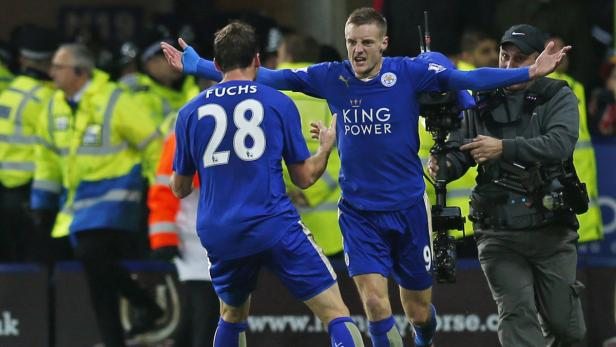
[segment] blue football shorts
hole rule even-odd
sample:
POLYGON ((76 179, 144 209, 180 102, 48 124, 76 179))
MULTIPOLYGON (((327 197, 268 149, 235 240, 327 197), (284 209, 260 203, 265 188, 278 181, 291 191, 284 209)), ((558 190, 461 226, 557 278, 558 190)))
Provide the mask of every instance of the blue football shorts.
POLYGON ((271 271, 296 298, 302 301, 308 300, 324 291, 336 283, 336 275, 329 262, 322 252, 321 248, 316 245, 310 232, 299 220, 273 247, 256 254, 230 260, 220 260, 210 256, 210 273, 215 291, 222 300, 230 306, 239 307, 247 300, 251 292, 255 290, 260 269, 264 267, 271 271))
POLYGON ((424 199, 420 199, 416 204, 406 209, 394 211, 365 211, 357 209, 341 198, 339 204, 339 222, 344 241, 345 262, 351 277, 364 274, 376 273, 388 278, 391 274, 393 278, 402 288, 412 290, 424 290, 430 288, 432 284, 431 268, 432 264, 432 255, 430 237, 431 222, 429 213, 430 209, 427 197, 424 193, 424 199))

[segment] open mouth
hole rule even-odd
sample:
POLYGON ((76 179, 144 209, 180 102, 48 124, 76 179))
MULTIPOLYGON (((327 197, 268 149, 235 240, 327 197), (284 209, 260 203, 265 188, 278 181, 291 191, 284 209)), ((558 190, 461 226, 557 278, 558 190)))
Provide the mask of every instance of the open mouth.
POLYGON ((355 63, 360 64, 365 62, 366 60, 366 58, 364 57, 354 57, 354 59, 353 59, 355 63))

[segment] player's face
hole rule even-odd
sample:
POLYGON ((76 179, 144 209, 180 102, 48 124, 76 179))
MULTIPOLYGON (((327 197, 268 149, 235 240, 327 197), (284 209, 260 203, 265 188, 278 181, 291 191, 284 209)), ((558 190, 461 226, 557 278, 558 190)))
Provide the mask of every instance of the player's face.
MULTIPOLYGON (((528 55, 521 52, 519 48, 512 44, 505 44, 500 47, 499 62, 499 67, 508 69, 529 66, 533 64, 538 55, 539 54, 535 53, 528 55)), ((507 90, 512 91, 517 91, 525 89, 529 84, 530 82, 521 83, 513 85, 506 87, 507 90)))
POLYGON ((384 50, 388 47, 388 37, 384 36, 379 27, 375 24, 368 24, 356 25, 348 23, 345 27, 345 36, 348 58, 351 64, 356 77, 361 78, 365 78, 372 77, 378 73, 380 69, 384 50))

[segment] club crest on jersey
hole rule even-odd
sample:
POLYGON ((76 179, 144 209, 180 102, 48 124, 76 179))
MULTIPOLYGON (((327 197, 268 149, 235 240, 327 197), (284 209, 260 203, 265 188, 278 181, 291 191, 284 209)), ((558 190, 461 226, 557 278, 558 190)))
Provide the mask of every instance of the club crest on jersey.
POLYGON ((444 66, 434 63, 429 63, 428 70, 431 70, 436 72, 434 73, 439 73, 445 70, 446 69, 444 66))
POLYGON ((351 107, 356 108, 360 107, 362 102, 362 99, 350 99, 349 102, 350 100, 351 107))
POLYGON ((381 83, 386 87, 391 87, 396 84, 397 80, 397 76, 394 73, 390 72, 386 72, 388 73, 384 73, 381 77, 381 83))

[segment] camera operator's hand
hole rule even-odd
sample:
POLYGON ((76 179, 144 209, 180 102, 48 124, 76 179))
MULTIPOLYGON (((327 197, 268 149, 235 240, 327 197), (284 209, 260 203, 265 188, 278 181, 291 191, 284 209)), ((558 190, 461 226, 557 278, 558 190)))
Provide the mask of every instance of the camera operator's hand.
POLYGON ((434 155, 430 155, 427 163, 427 167, 429 175, 434 179, 436 179, 436 176, 438 172, 439 168, 436 157, 434 155))
MULTIPOLYGON (((438 160, 436 156, 432 155, 430 155, 430 156, 427 163, 427 167, 429 175, 434 179, 436 179, 439 169, 438 160)), ((449 168, 453 165, 450 161, 445 159, 446 161, 447 168, 449 168)))
POLYGON ((502 140, 492 137, 482 135, 478 135, 469 143, 461 146, 460 149, 462 151, 470 151, 470 154, 476 163, 480 164, 488 160, 495 159, 499 158, 502 154, 502 140))

